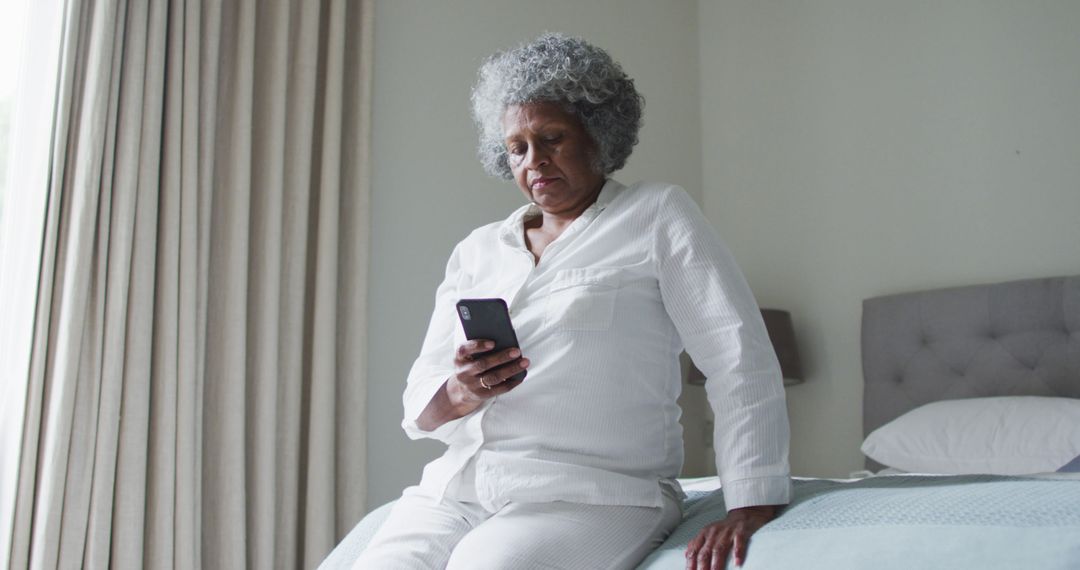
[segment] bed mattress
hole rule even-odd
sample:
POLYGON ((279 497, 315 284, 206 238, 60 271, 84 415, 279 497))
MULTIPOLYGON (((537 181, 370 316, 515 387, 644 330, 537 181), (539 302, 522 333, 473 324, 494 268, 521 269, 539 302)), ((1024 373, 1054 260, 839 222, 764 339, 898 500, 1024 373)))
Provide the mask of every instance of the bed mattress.
MULTIPOLYGON (((855 480, 794 479, 794 500, 776 519, 753 536, 744 569, 846 569, 871 568, 878 570, 919 568, 984 569, 1007 568, 1080 569, 1080 478, 1075 474, 1050 474, 1026 477, 977 475, 949 476, 908 474, 873 477, 855 480)), ((640 569, 683 568, 686 543, 705 525, 726 513, 721 494, 688 488, 683 522, 661 547, 643 562, 640 569)))

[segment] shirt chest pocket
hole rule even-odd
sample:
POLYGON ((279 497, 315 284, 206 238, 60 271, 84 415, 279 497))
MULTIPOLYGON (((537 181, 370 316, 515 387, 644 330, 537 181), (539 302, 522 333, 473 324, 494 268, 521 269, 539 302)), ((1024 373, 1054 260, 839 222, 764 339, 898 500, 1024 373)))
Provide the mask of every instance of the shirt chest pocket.
POLYGON ((546 304, 545 321, 546 328, 554 332, 561 331, 601 331, 609 329, 613 321, 616 297, 620 286, 620 270, 616 268, 579 268, 559 271, 555 276, 550 288, 546 304))

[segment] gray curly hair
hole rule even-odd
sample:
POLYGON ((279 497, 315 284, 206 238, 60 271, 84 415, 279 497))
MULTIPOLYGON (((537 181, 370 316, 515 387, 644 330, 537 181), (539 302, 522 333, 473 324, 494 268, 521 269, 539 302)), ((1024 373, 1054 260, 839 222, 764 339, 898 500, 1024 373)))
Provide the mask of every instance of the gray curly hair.
POLYGON ((472 92, 473 115, 480 132, 479 156, 486 172, 490 175, 507 179, 512 179, 504 138, 502 121, 507 106, 538 102, 555 102, 577 117, 596 144, 597 152, 594 158, 594 169, 605 176, 623 167, 637 142, 642 120, 644 100, 634 87, 634 82, 606 52, 578 38, 572 38, 556 33, 546 33, 535 40, 508 51, 496 53, 485 61, 479 71, 479 79, 472 92))

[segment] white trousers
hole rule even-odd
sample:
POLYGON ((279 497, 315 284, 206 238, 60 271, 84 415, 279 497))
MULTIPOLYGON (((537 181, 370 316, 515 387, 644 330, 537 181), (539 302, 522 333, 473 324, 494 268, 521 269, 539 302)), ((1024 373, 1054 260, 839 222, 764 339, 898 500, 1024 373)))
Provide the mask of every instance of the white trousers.
POLYGON ((665 490, 663 507, 602 506, 563 502, 535 503, 512 503, 495 512, 489 512, 479 504, 429 496, 416 487, 411 487, 396 504, 387 519, 354 564, 352 569, 403 570, 436 569, 500 570, 507 569, 612 569, 633 568, 664 540, 681 519, 681 501, 665 490))

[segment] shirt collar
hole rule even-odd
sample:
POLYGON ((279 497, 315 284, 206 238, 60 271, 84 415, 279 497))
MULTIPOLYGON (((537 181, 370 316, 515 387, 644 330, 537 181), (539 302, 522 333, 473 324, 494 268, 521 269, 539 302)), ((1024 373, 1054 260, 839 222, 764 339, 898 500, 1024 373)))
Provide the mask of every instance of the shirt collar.
MULTIPOLYGON (((501 225, 499 231, 499 240, 512 247, 524 248, 524 220, 541 215, 539 207, 534 203, 524 205, 513 212, 501 225)), ((605 182, 595 201, 575 220, 573 225, 578 226, 587 225, 600 214, 625 187, 619 182, 609 178, 605 182)))

